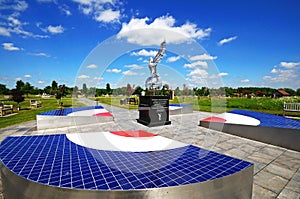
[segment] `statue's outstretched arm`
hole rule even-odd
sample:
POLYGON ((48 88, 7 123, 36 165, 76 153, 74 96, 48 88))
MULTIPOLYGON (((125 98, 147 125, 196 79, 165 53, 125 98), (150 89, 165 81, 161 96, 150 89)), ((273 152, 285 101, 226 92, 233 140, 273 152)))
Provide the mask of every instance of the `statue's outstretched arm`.
POLYGON ((165 53, 166 47, 166 43, 164 40, 161 44, 160 48, 158 52, 155 57, 154 56, 153 63, 159 64, 158 63, 163 57, 165 53))

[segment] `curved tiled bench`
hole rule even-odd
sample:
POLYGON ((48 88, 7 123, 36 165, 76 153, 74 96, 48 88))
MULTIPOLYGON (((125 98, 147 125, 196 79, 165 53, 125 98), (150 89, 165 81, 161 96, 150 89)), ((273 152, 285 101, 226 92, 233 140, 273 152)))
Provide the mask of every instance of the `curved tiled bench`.
POLYGON ((105 109, 101 106, 87 106, 88 107, 65 108, 67 109, 54 110, 46 112, 41 113, 36 116, 37 124, 37 129, 40 130, 55 128, 60 128, 64 127, 84 125, 89 124, 93 124, 103 122, 113 121, 113 116, 105 109))
POLYGON ((138 132, 94 132, 84 136, 76 141, 76 137, 85 134, 63 134, 55 135, 7 137, 0 145, 0 155, 4 197, 9 198, 89 198, 192 198, 245 198, 250 199, 252 195, 253 171, 253 164, 248 162, 217 153, 159 136, 152 136, 136 137, 138 132), (110 150, 103 144, 109 140, 112 145, 119 143, 124 146, 110 150), (126 145, 129 139, 131 144, 141 148, 138 152, 130 151, 126 145), (149 151, 145 145, 157 142, 161 143, 149 151), (117 140, 124 140, 118 143, 117 140))
POLYGON ((300 151, 300 122, 295 120, 290 119, 280 116, 264 113, 251 111, 241 110, 233 110, 226 113, 221 114, 208 118, 206 118, 200 121, 200 126, 217 130, 247 138, 282 147, 298 151, 300 151))

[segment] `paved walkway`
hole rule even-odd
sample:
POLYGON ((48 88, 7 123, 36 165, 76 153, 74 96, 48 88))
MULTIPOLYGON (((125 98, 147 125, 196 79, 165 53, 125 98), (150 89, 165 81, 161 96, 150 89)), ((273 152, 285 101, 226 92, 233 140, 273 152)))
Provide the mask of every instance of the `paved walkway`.
MULTIPOLYGON (((170 115, 171 125, 162 126, 149 128, 137 123, 138 111, 124 109, 101 104, 106 109, 112 113, 115 117, 113 122, 102 123, 93 125, 37 131, 36 128, 36 122, 34 121, 8 127, 0 130, 0 142, 8 136, 25 135, 58 134, 62 133, 85 132, 101 131, 120 130, 145 130, 152 133, 156 133, 166 137, 190 144, 196 145, 202 148, 218 152, 254 163, 254 172, 253 199, 266 199, 270 198, 289 199, 300 199, 300 152, 298 152, 275 146, 270 145, 208 129, 198 126, 199 120, 210 116, 213 114, 202 112, 195 112, 190 114, 178 115, 170 115)), ((86 99, 82 99, 87 105, 95 105, 96 103, 86 99)), ((0 199, 2 199, 2 186, 0 182, 0 199)))

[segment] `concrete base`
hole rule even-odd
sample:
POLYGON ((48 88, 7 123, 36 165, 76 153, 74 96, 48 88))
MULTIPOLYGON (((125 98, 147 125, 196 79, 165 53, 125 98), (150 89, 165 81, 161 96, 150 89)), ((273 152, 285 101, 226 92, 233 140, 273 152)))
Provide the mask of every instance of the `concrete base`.
POLYGON ((95 116, 52 116, 42 115, 38 115, 36 116, 37 124, 37 130, 42 130, 49 129, 66 127, 73 126, 78 126, 83 125, 100 123, 105 122, 109 122, 114 120, 115 119, 111 116, 103 116, 99 117, 95 116))
POLYGON ((250 167, 234 174, 225 177, 203 182, 179 186, 175 186, 160 188, 139 189, 133 190, 94 190, 70 189, 45 185, 28 180, 17 175, 1 164, 1 171, 3 188, 4 198, 11 199, 17 199, 21 198, 26 199, 36 199, 40 198, 47 199, 53 198, 60 199, 67 199, 71 198, 73 199, 88 198, 92 199, 101 198, 112 198, 116 199, 133 198, 140 198, 151 199, 155 198, 174 199, 190 198, 193 199, 230 199, 234 198, 245 199, 252 199, 253 169, 253 165, 250 167))
POLYGON ((270 144, 283 147, 289 149, 300 151, 300 132, 298 129, 278 128, 274 127, 258 126, 243 125, 237 124, 222 123, 216 122, 200 121, 200 125, 207 128, 216 130, 235 135, 270 144))

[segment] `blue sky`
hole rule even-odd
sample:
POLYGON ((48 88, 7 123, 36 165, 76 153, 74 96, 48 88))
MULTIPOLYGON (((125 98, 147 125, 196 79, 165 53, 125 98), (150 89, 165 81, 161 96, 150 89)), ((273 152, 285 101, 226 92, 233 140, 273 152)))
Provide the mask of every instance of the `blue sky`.
POLYGON ((247 86, 300 88, 300 21, 300 2, 296 0, 226 1, 196 1, 188 0, 184 1, 156 0, 147 1, 91 0, 75 0, 71 1, 51 0, 0 0, 0 83, 5 84, 10 88, 15 87, 15 82, 20 79, 42 89, 54 80, 61 84, 65 84, 69 86, 80 85, 85 82, 90 86, 104 87, 107 82, 114 87, 125 85, 129 83, 143 86, 145 79, 150 74, 147 65, 147 60, 156 53, 161 42, 165 39, 167 43, 167 52, 157 68, 163 82, 170 84, 172 88, 185 84, 190 87, 211 86, 227 86, 234 87, 247 86), (119 45, 105 46, 105 42, 119 42, 124 39, 119 45), (199 47, 198 52, 192 52, 192 48, 186 44, 192 41, 193 47, 199 47), (134 45, 130 48, 126 48, 126 42, 134 45), (126 54, 120 48, 127 49, 126 54))

